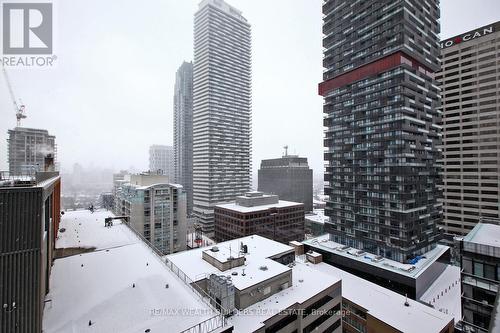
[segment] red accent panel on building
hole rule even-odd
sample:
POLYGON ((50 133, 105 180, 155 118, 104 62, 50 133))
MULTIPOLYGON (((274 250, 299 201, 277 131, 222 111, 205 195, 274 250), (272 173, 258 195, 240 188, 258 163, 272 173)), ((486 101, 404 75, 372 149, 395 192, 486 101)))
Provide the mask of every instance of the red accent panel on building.
POLYGON ((342 86, 347 85, 360 80, 366 77, 387 71, 393 68, 397 67, 403 63, 406 63, 415 69, 423 72, 428 75, 433 75, 433 72, 427 67, 421 64, 416 60, 400 51, 383 58, 359 67, 348 72, 342 74, 329 80, 319 83, 318 90, 319 95, 324 96, 332 90, 342 86))

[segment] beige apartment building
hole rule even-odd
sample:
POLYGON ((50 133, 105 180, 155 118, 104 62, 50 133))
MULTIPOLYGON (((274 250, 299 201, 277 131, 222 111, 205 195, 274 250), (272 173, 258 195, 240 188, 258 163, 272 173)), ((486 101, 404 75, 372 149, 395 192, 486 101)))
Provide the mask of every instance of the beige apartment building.
POLYGON ((442 152, 443 196, 442 200, 444 217, 442 223, 446 233, 465 235, 474 228, 481 218, 499 218, 499 207, 500 103, 500 22, 491 24, 443 41, 441 45, 441 70, 436 77, 441 87, 442 103, 442 123, 443 131, 442 152))
POLYGON ((169 177, 165 175, 142 173, 140 174, 124 175, 122 180, 118 176, 115 185, 115 193, 114 197, 115 207, 115 213, 120 216, 128 216, 130 220, 130 225, 157 249, 165 255, 186 250, 187 217, 186 206, 186 194, 181 185, 168 183, 169 177))

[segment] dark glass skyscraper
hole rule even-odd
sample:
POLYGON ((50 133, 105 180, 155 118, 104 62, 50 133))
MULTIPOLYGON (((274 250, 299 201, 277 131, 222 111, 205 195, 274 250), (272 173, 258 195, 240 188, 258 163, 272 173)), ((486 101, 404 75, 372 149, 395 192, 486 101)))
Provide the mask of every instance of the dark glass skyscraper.
POLYGON ((439 0, 354 1, 328 0, 323 3, 324 80, 319 86, 319 94, 324 96, 325 156, 327 163, 325 175, 325 194, 330 196, 324 213, 330 217, 330 223, 325 226, 333 241, 368 251, 402 262, 432 249, 438 238, 437 224, 441 221, 442 210, 438 200, 439 168, 435 161, 439 158, 438 146, 440 139, 438 89, 433 75, 439 68, 439 0))
POLYGON ((187 195, 187 211, 188 215, 192 215, 193 199, 193 63, 184 61, 177 71, 174 92, 174 166, 175 182, 182 185, 187 195))
POLYGON ((258 190, 265 193, 278 195, 280 199, 304 204, 304 210, 308 212, 313 210, 313 170, 309 168, 307 158, 285 154, 282 158, 262 160, 260 168, 258 171, 258 190))

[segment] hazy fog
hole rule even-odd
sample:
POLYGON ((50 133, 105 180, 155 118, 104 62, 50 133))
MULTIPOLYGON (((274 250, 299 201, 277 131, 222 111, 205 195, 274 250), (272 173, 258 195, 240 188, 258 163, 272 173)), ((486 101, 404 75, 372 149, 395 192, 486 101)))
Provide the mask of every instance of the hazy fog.
MULTIPOLYGON (((193 46, 193 16, 199 1, 189 0, 126 1, 120 0, 55 0, 55 39, 54 52, 58 57, 55 68, 41 70, 25 69, 8 69, 17 96, 27 105, 27 118, 22 125, 26 127, 44 128, 57 137, 58 159, 63 169, 72 170, 73 164, 77 162, 85 167, 97 167, 117 170, 133 167, 140 170, 148 167, 148 147, 152 144, 172 144, 172 100, 175 70, 185 60, 192 60, 193 46)), ((253 53, 253 167, 255 173, 262 158, 280 157, 283 145, 288 144, 291 151, 307 157, 317 176, 323 171, 322 149, 322 98, 317 95, 317 84, 321 81, 322 67, 321 0, 226 0, 231 4, 240 9, 252 25, 253 53)), ((500 0, 442 0, 442 37, 448 37, 500 19, 500 0)), ((0 170, 7 169, 7 129, 15 126, 15 117, 3 77, 0 81, 0 170)))

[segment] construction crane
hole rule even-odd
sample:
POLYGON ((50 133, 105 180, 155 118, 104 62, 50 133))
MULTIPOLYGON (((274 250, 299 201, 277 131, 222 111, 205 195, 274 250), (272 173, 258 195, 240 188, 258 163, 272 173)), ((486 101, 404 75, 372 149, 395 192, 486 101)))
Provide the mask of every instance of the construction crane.
POLYGON ((289 149, 288 145, 286 145, 282 148, 284 148, 285 152, 284 156, 287 157, 288 155, 288 147, 289 149))
POLYGON ((16 100, 10 80, 6 70, 4 66, 2 66, 2 70, 5 78, 8 89, 13 103, 16 114, 17 123, 17 127, 21 127, 21 119, 25 119, 27 117, 25 113, 25 105, 21 103, 23 102, 19 99, 19 106, 16 100))

